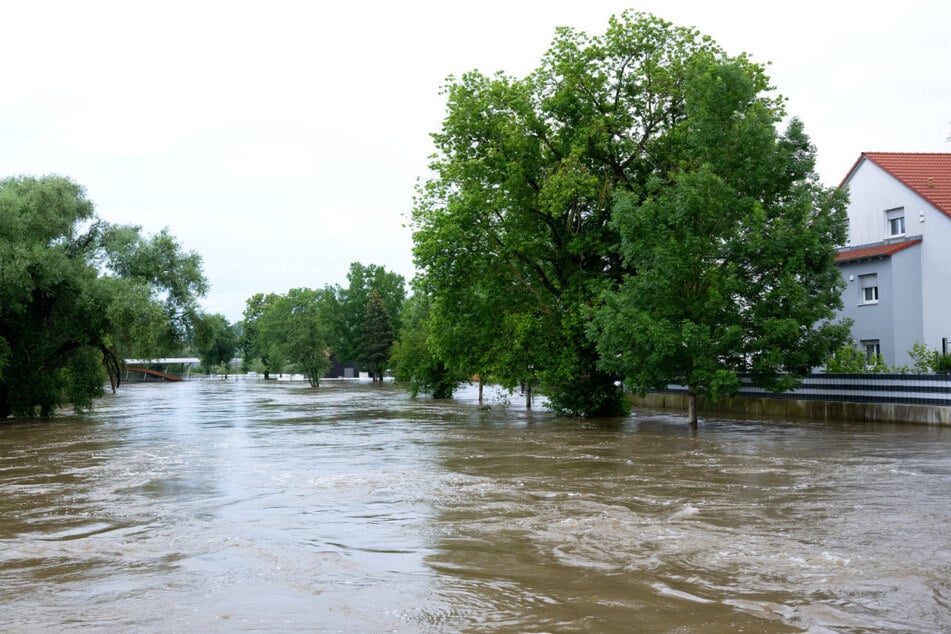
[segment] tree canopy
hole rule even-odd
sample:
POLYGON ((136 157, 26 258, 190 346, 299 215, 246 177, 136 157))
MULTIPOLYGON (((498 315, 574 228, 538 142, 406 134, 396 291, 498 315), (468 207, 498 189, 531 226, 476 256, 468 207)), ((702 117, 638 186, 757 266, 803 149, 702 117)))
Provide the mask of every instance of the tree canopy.
POLYGON ((836 274, 830 253, 843 237, 842 197, 819 186, 813 171, 814 151, 797 121, 781 136, 775 130, 784 115, 782 97, 772 96, 764 68, 742 55, 730 57, 709 38, 647 14, 629 12, 613 17, 600 37, 561 27, 537 70, 524 78, 468 72, 446 85, 447 111, 441 130, 433 135, 437 152, 431 164, 434 176, 419 187, 413 214, 415 260, 422 272, 431 310, 430 341, 437 359, 460 370, 489 374, 504 385, 541 382, 555 409, 584 416, 623 412, 620 378, 636 386, 655 386, 671 375, 716 395, 733 390, 737 371, 748 370, 764 385, 781 390, 839 339, 842 329, 823 325, 838 300, 836 274))
POLYGON ((336 305, 332 312, 330 340, 334 356, 339 362, 347 364, 360 364, 363 342, 364 322, 368 315, 367 307, 374 293, 378 295, 390 332, 396 332, 399 328, 400 315, 405 296, 405 280, 401 275, 386 270, 383 266, 352 262, 347 275, 348 284, 346 288, 333 287, 336 305))
POLYGON ((224 365, 226 377, 229 367, 238 349, 239 336, 237 326, 228 323, 227 319, 221 314, 201 314, 195 321, 193 332, 193 344, 199 355, 204 371, 209 375, 218 365, 224 365))
POLYGON ((783 136, 773 132, 781 110, 776 103, 755 97, 766 85, 756 68, 747 69, 742 61, 725 64, 698 62, 688 79, 687 106, 691 116, 674 132, 679 147, 677 168, 652 180, 643 194, 619 194, 612 219, 619 232, 625 269, 621 283, 604 293, 592 330, 598 342, 602 368, 622 375, 635 389, 660 388, 672 383, 688 386, 690 423, 696 424, 696 396, 701 393, 715 399, 737 392, 741 373, 748 373, 755 383, 771 391, 789 390, 811 369, 819 365, 848 337, 849 324, 831 324, 835 308, 841 307, 841 277, 835 265, 835 246, 845 241, 845 204, 843 193, 819 187, 813 169, 813 151, 795 119, 783 136))
POLYGON ((361 367, 367 368, 374 382, 383 381, 383 372, 390 357, 394 336, 391 319, 387 312, 381 296, 378 291, 373 290, 368 301, 364 318, 362 322, 359 360, 361 367))
POLYGON ((258 294, 248 300, 245 312, 244 331, 244 345, 246 358, 259 358, 264 362, 266 379, 273 372, 282 372, 288 367, 305 375, 313 388, 317 387, 329 368, 328 327, 332 320, 329 303, 333 301, 332 289, 315 290, 307 288, 290 289, 286 295, 270 294, 266 295, 258 294))
POLYGON ((177 349, 182 344, 197 309, 197 299, 208 287, 201 268, 201 258, 193 252, 185 252, 166 231, 152 237, 143 236, 139 227, 110 225, 97 218, 83 188, 65 177, 12 177, 0 181, 0 373, 0 417, 50 417, 58 407, 70 403, 77 408, 88 407, 102 392, 106 376, 117 386, 122 359, 128 356, 154 356, 177 349))

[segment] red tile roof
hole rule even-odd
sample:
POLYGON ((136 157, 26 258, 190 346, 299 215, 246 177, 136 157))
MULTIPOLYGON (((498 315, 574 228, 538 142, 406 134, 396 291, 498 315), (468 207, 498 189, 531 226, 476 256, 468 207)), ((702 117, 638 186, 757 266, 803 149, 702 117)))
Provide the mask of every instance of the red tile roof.
POLYGON ((849 178, 863 159, 867 159, 883 169, 946 215, 951 217, 951 153, 903 153, 881 152, 864 152, 849 171, 843 183, 849 178))
POLYGON ((877 243, 869 245, 862 245, 854 247, 849 247, 842 249, 837 253, 836 262, 841 263, 870 258, 879 257, 888 257, 905 249, 918 244, 922 242, 922 238, 918 237, 897 242, 883 243, 877 243))

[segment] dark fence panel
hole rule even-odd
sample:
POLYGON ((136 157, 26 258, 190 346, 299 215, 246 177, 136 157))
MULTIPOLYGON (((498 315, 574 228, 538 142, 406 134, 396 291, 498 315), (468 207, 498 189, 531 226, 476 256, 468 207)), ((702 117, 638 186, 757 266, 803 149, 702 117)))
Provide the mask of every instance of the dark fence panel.
MULTIPOLYGON (((739 395, 748 397, 805 400, 885 403, 951 406, 951 375, 943 374, 926 375, 898 374, 814 374, 805 378, 799 388, 785 393, 774 393, 755 386, 748 377, 742 377, 743 383, 739 395)), ((666 392, 675 393, 686 393, 686 387, 671 384, 666 392)))

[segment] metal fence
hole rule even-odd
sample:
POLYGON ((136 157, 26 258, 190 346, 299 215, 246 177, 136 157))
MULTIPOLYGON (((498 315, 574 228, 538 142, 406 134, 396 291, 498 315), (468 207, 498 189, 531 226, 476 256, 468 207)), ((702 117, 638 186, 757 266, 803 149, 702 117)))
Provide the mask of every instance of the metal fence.
MULTIPOLYGON (((797 389, 782 393, 773 393, 754 385, 750 377, 742 377, 743 384, 738 395, 747 397, 820 401, 834 401, 951 406, 951 374, 812 374, 805 378, 797 389)), ((669 385, 667 391, 671 393, 686 393, 686 387, 677 385, 669 385)))

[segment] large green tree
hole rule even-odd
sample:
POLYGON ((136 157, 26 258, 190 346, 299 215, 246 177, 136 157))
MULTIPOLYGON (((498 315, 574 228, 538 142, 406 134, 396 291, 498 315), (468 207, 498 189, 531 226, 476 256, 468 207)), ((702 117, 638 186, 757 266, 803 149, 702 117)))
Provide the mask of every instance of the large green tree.
POLYGON ((182 344, 196 310, 197 298, 207 289, 198 254, 184 251, 166 231, 150 238, 142 235, 139 228, 114 226, 99 220, 82 187, 61 176, 10 178, 0 181, 0 367, 0 418, 51 416, 59 406, 71 403, 77 408, 88 407, 101 392, 107 375, 118 385, 122 359, 131 356, 154 356, 175 351, 182 344))
POLYGON ((420 187, 413 213, 415 258, 431 289, 434 325, 439 323, 438 346, 445 361, 468 371, 487 373, 504 385, 541 381, 555 409, 585 416, 623 412, 625 404, 614 373, 601 368, 594 340, 587 335, 593 305, 603 291, 620 280, 623 272, 617 230, 610 222, 614 195, 620 191, 641 192, 662 165, 667 133, 685 118, 684 78, 692 59, 699 54, 722 55, 717 46, 694 30, 676 27, 648 14, 628 13, 611 19, 604 36, 592 36, 562 27, 538 69, 524 79, 470 72, 446 85, 447 113, 440 131, 433 135, 437 151, 431 167, 436 175, 420 187))
POLYGON ((834 310, 841 307, 841 277, 834 263, 836 245, 844 243, 847 225, 843 192, 821 186, 814 171, 814 150, 797 119, 780 135, 776 128, 785 114, 781 98, 772 95, 762 67, 742 57, 730 59, 708 54, 694 56, 683 72, 682 117, 671 125, 656 148, 658 160, 651 176, 641 187, 616 194, 612 225, 618 230, 624 272, 619 284, 607 291, 591 330, 597 341, 601 368, 624 377, 635 389, 660 388, 672 383, 688 386, 690 424, 696 426, 698 393, 714 399, 737 392, 741 373, 749 373, 758 385, 777 392, 792 388, 799 378, 821 363, 848 338, 849 324, 833 324, 834 310))

